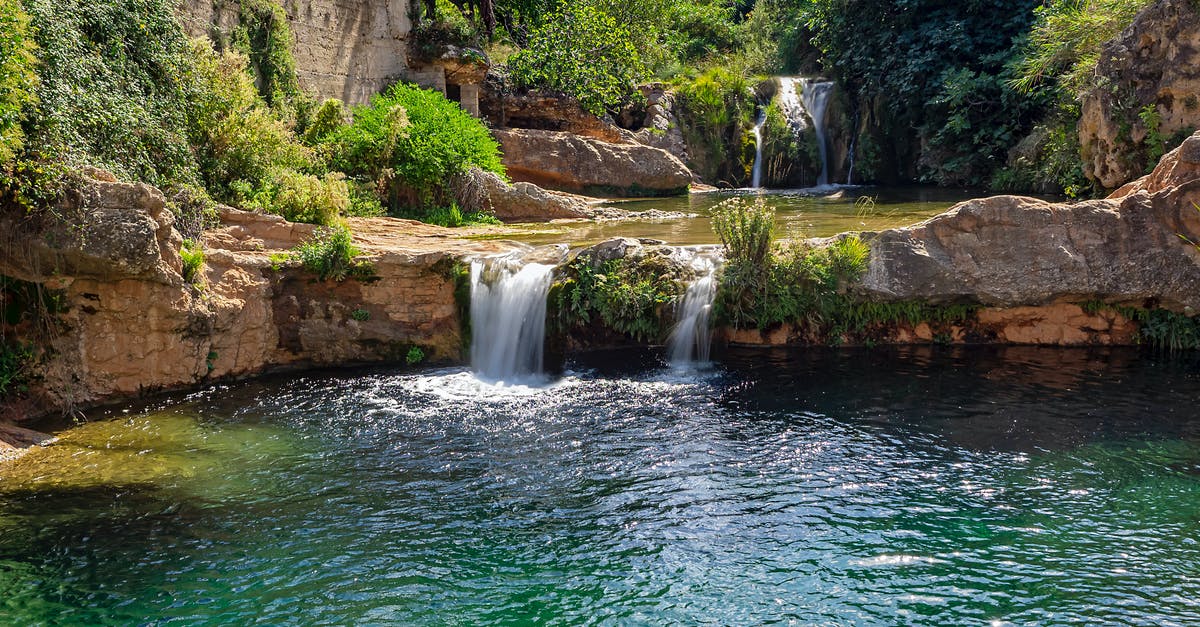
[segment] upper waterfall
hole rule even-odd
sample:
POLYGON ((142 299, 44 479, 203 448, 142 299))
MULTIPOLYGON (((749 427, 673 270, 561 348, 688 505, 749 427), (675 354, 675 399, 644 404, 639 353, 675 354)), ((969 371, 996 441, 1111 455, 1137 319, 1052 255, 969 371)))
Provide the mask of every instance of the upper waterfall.
MULTIPOLYGON (((779 77, 775 79, 778 86, 777 96, 780 109, 787 121, 794 135, 798 137, 811 128, 815 136, 821 169, 816 181, 818 188, 829 185, 830 170, 828 142, 825 121, 828 107, 835 83, 800 77, 779 77)), ((753 171, 753 186, 760 189, 763 185, 764 156, 763 126, 767 117, 763 114, 759 118, 754 130, 756 141, 756 156, 753 171)))

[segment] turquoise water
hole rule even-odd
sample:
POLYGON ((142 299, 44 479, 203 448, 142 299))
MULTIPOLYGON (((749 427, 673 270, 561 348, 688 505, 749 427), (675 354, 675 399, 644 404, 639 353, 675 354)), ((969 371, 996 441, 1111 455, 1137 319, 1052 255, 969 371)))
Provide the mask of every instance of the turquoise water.
POLYGON ((956 351, 947 349, 735 353, 704 374, 672 372, 647 353, 597 354, 572 363, 566 379, 547 389, 483 388, 462 371, 318 373, 225 387, 124 412, 66 433, 62 443, 0 469, 0 624, 726 624, 1198 624, 1200 608, 1200 369, 1195 360, 1129 353, 1025 349, 956 351))

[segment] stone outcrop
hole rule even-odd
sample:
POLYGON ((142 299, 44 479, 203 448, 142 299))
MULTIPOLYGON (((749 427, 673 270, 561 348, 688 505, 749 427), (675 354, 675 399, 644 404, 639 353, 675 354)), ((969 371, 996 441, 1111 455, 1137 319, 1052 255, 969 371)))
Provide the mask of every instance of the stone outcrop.
POLYGON ((937 303, 976 302, 987 306, 1018 307, 1093 300, 1187 311, 1200 310, 1200 252, 1182 238, 1200 242, 1200 213, 1193 204, 1200 201, 1200 180, 1190 175, 1200 169, 1200 137, 1198 133, 1164 159, 1156 172, 1114 198, 1070 204, 1056 204, 1030 198, 1004 196, 969 201, 914 227, 886 231, 871 237, 872 254, 870 267, 859 289, 866 299, 887 301, 914 300, 937 303))
POLYGON ((613 143, 624 141, 622 129, 582 109, 575 100, 557 95, 531 91, 516 91, 504 84, 500 76, 488 75, 480 103, 482 117, 496 128, 512 128, 564 132, 613 143))
POLYGON ((635 143, 610 143, 569 133, 523 129, 493 130, 501 145, 506 169, 514 180, 532 183, 552 189, 589 195, 630 197, 674 195, 686 192, 692 180, 691 172, 679 159, 663 150, 635 143))
POLYGON ((676 103, 676 95, 661 84, 651 84, 641 88, 642 95, 646 98, 645 112, 637 130, 629 133, 632 140, 642 144, 666 151, 684 163, 688 163, 689 157, 686 141, 675 113, 676 103))
MULTIPOLYGON (((304 90, 324 98, 336 98, 351 104, 363 103, 395 81, 409 76, 408 47, 412 29, 408 0, 391 0, 384 2, 369 0, 295 0, 284 4, 295 40, 294 53, 298 78, 304 90)), ((239 2, 214 2, 210 0, 184 0, 179 9, 184 28, 192 37, 208 37, 227 46, 229 37, 238 26, 240 10, 239 2)))
POLYGON ((1150 129, 1142 117, 1143 108, 1150 107, 1158 121, 1158 140, 1168 140, 1179 132, 1190 133, 1200 128, 1200 13, 1190 0, 1158 0, 1141 12, 1130 26, 1119 37, 1104 46, 1097 68, 1097 85, 1084 99, 1079 131, 1086 175, 1107 189, 1114 189, 1142 175, 1148 166, 1150 129))
POLYGON ((590 216, 590 207, 583 198, 565 193, 549 191, 527 182, 508 183, 495 174, 477 169, 473 169, 465 175, 466 180, 460 187, 458 202, 462 206, 490 213, 504 222, 541 222, 560 219, 581 219, 590 216))
POLYGON ((40 384, 42 408, 92 404, 155 390, 186 387, 224 378, 248 376, 283 368, 387 362, 401 363, 414 345, 435 361, 458 360, 462 350, 454 261, 462 256, 501 250, 501 244, 457 240, 449 230, 413 222, 383 218, 350 220, 357 244, 374 268, 374 276, 366 281, 321 282, 294 263, 271 258, 311 236, 314 226, 291 224, 279 218, 222 208, 222 227, 206 234, 202 285, 187 285, 179 274, 179 236, 174 232, 160 192, 149 186, 90 180, 62 213, 75 227, 4 223, 0 231, 28 243, 19 250, 6 246, 0 262, 0 274, 39 283, 59 297, 60 306, 40 384), (80 234, 69 242, 45 236, 61 232, 80 234))

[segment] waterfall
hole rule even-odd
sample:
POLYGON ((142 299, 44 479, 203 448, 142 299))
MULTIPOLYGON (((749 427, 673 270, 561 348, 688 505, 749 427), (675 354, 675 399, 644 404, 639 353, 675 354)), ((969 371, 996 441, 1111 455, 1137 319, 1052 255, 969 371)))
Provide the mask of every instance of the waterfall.
POLYGON ((827 186, 829 182, 828 150, 825 123, 825 117, 829 99, 833 92, 834 82, 819 82, 803 78, 801 99, 805 108, 812 120, 820 157, 822 170, 817 182, 818 186, 827 186))
POLYGON ((673 367, 685 367, 691 364, 708 362, 710 358, 711 341, 710 314, 715 299, 717 286, 716 276, 717 264, 710 256, 697 255, 693 261, 692 266, 698 273, 698 278, 690 284, 679 308, 678 320, 671 333, 668 342, 668 358, 673 367))
POLYGON ((471 317, 472 327, 471 360, 476 375, 484 379, 508 383, 541 375, 543 370, 547 295, 552 284, 554 265, 524 262, 518 253, 475 260, 471 265, 471 317))
POLYGON ((764 110, 759 116, 753 131, 756 143, 756 153, 752 173, 752 188, 758 189, 762 189, 763 157, 763 150, 764 150, 762 133, 766 118, 766 114, 764 110))
MULTIPOLYGON (((829 186, 829 174, 828 151, 825 122, 827 107, 835 84, 831 82, 792 77, 778 77, 778 103, 794 134, 798 137, 811 127, 815 133, 821 167, 821 172, 817 180, 817 187, 829 186)), ((754 172, 754 187, 760 187, 763 149, 762 143, 762 130, 765 114, 760 118, 755 130, 757 148, 754 172)))

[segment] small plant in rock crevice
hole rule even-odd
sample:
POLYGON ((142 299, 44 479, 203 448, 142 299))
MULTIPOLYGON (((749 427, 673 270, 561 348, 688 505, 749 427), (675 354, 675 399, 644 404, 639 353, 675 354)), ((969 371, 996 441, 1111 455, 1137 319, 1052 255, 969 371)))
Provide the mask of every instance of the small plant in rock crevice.
POLYGON ((205 261, 205 254, 201 245, 197 242, 193 240, 185 240, 181 248, 180 253, 182 261, 182 275, 185 282, 194 286, 199 286, 203 284, 203 276, 202 272, 205 261))
POLYGON ((320 281, 332 280, 340 282, 350 278, 367 279, 374 275, 373 265, 366 261, 359 260, 360 251, 353 243, 353 237, 348 227, 340 226, 318 229, 312 238, 293 249, 290 257, 300 263, 303 268, 316 275, 320 281))

